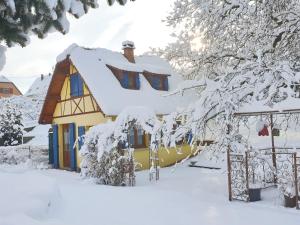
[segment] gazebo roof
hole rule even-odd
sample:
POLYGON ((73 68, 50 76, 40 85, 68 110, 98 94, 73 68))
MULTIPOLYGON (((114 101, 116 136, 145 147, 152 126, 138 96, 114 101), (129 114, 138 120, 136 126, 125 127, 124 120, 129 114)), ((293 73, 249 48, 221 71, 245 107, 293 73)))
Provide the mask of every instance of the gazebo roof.
POLYGON ((254 116, 268 114, 283 114, 296 113, 300 113, 300 98, 294 98, 290 97, 288 98, 272 105, 268 105, 265 101, 255 101, 244 105, 240 108, 238 112, 234 113, 235 116, 254 116))

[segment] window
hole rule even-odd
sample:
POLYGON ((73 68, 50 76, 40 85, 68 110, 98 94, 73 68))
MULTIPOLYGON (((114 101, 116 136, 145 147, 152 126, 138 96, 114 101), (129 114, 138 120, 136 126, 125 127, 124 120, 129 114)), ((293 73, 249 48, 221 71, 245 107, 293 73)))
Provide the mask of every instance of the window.
POLYGON ((143 130, 142 129, 138 129, 132 128, 129 131, 129 143, 130 147, 139 148, 141 148, 146 147, 145 140, 145 134, 143 130))
POLYGON ((107 65, 107 66, 112 72, 118 80, 123 88, 137 90, 141 89, 140 88, 140 84, 139 73, 131 71, 127 71, 121 70, 117 68, 107 65))
POLYGON ((144 72, 144 75, 145 77, 153 88, 157 90, 168 91, 169 87, 168 82, 168 77, 167 75, 155 74, 147 72, 144 72))
POLYGON ((136 90, 140 89, 140 87, 139 74, 135 72, 124 71, 123 70, 121 75, 119 75, 119 80, 123 88, 129 89, 133 89, 136 90))
POLYGON ((71 97, 75 97, 82 96, 83 94, 83 83, 82 79, 78 73, 74 74, 73 73, 70 77, 70 93, 71 97))
POLYGON ((13 89, 11 88, 0 88, 0 93, 5 94, 12 94, 13 93, 13 89))

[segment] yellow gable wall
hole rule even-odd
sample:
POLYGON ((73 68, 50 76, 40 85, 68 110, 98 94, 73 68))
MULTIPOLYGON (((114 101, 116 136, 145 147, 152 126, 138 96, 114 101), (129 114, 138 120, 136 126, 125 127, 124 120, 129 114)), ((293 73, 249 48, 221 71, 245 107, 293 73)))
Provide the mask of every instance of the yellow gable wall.
MULTIPOLYGON (((66 76, 63 87, 61 91, 61 100, 67 100, 57 104, 55 109, 53 123, 58 125, 59 136, 59 167, 64 169, 63 160, 63 124, 75 123, 76 126, 75 131, 77 140, 78 134, 78 126, 85 126, 86 130, 90 127, 99 124, 107 122, 109 120, 115 120, 116 117, 106 117, 100 112, 77 115, 71 115, 75 105, 70 99, 70 77, 66 76), (67 116, 61 117, 62 113, 67 116)), ((168 166, 180 161, 191 155, 194 151, 191 150, 190 146, 185 145, 174 149, 176 148, 172 148, 167 150, 163 148, 159 148, 159 162, 161 167, 168 166)), ((136 149, 134 153, 134 157, 138 164, 136 169, 149 169, 149 148, 143 148, 141 149, 136 149)), ((87 112, 90 111, 94 111, 93 104, 96 105, 96 102, 87 96, 88 97, 84 97, 85 108, 87 112)), ((76 148, 77 166, 79 169, 80 165, 80 157, 78 153, 78 145, 76 148)), ((85 96, 90 94, 88 88, 84 83, 84 94, 85 96)), ((77 72, 75 68, 71 64, 70 71, 71 74, 77 72)), ((83 101, 80 104, 82 108, 83 101)), ((150 141, 146 140, 146 144, 150 141)))
MULTIPOLYGON (((84 126, 88 128, 97 124, 105 123, 112 118, 106 117, 100 112, 94 112, 97 104, 89 95, 89 91, 86 85, 84 83, 84 95, 86 96, 79 104, 82 109, 84 104, 85 112, 89 112, 85 114, 76 115, 72 115, 76 106, 73 100, 67 100, 71 98, 70 91, 70 77, 66 76, 60 95, 62 102, 57 103, 54 113, 53 118, 53 124, 58 124, 58 128, 59 136, 58 134, 59 142, 59 167, 64 169, 63 160, 63 124, 75 123, 76 127, 75 128, 76 136, 76 140, 78 136, 78 126, 84 126), (92 112, 94 113, 88 113, 92 112)), ((77 167, 80 167, 80 158, 78 152, 78 145, 77 148, 76 154, 77 158, 77 167)), ((77 72, 75 68, 71 64, 70 71, 71 74, 77 72)), ((78 109, 75 113, 79 113, 78 109)))

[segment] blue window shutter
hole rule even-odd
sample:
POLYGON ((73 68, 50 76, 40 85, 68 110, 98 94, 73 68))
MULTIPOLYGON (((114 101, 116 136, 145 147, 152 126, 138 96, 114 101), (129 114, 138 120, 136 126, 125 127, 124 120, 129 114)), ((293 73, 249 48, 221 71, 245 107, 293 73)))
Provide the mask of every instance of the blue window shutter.
POLYGON ((125 88, 129 88, 129 75, 128 71, 124 71, 123 74, 123 87, 125 88))
POLYGON ((83 96, 84 92, 83 94, 84 91, 83 88, 83 81, 80 75, 78 73, 78 96, 83 96))
POLYGON ((83 145, 83 136, 85 133, 85 127, 83 126, 79 126, 78 129, 78 136, 79 140, 78 138, 79 151, 83 145))
POLYGON ((140 89, 140 78, 139 73, 136 73, 136 88, 139 89, 140 89))
POLYGON ((163 86, 165 91, 168 91, 169 89, 168 79, 167 76, 164 80, 163 86))
POLYGON ((77 97, 78 95, 78 75, 71 75, 70 78, 70 84, 71 94, 70 92, 71 97, 77 97))
POLYGON ((53 149, 53 129, 52 127, 52 131, 51 133, 49 129, 48 136, 48 145, 49 153, 48 151, 49 160, 49 164, 52 165, 54 164, 53 149))
POLYGON ((76 124, 72 123, 70 124, 69 124, 70 146, 70 166, 71 170, 76 171, 76 147, 74 146, 75 140, 75 125, 76 124))
POLYGON ((55 168, 59 168, 59 147, 58 142, 59 144, 58 139, 58 125, 53 125, 53 149, 52 147, 53 151, 53 167, 55 168))

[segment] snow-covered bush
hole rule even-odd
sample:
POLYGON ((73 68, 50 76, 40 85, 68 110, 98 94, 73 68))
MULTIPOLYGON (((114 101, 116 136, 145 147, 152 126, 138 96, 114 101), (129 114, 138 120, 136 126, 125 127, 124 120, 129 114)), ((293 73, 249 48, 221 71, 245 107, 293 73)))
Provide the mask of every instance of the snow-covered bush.
POLYGON ((133 151, 134 151, 128 143, 128 133, 130 129, 134 127, 143 129, 147 133, 151 135, 150 146, 149 145, 151 151, 157 151, 160 141, 159 122, 154 112, 147 108, 141 107, 129 107, 119 114, 115 122, 109 122, 92 127, 86 134, 84 138, 84 144, 81 149, 80 153, 82 157, 81 168, 81 173, 83 177, 95 178, 100 184, 121 185, 127 184, 126 178, 132 185, 132 181, 130 181, 134 176, 135 165, 133 157, 133 151), (130 178, 126 177, 127 174, 130 178))
POLYGON ((13 107, 12 108, 10 104, 5 104, 0 107, 0 146, 11 146, 21 144, 22 140, 23 132, 22 130, 23 128, 21 111, 17 108, 13 107))
MULTIPOLYGON (((134 173, 134 163, 131 155, 119 146, 114 148, 109 151, 103 151, 102 154, 99 154, 98 143, 99 145, 99 135, 93 136, 90 134, 94 132, 93 131, 90 133, 88 132, 85 138, 84 145, 81 151, 82 160, 81 167, 81 174, 83 177, 87 177, 95 179, 97 183, 118 186, 127 184, 127 177, 126 175, 128 172, 126 168, 132 164, 132 169, 134 173)), ((96 127, 91 129, 98 128, 96 127)))

